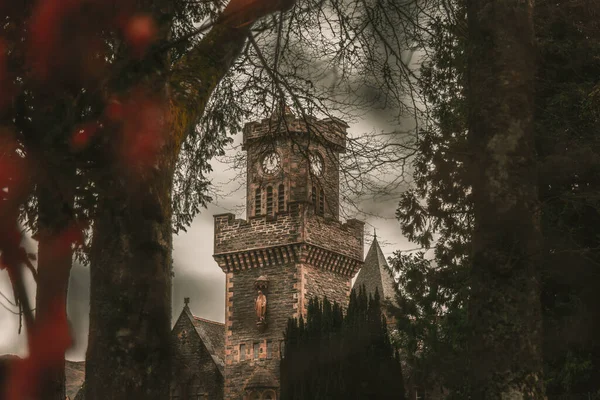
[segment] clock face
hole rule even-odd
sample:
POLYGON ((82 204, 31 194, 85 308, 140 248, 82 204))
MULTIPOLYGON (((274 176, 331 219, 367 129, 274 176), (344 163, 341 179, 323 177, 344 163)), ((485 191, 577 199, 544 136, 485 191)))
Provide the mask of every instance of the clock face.
POLYGON ((322 176, 323 172, 323 161, 320 155, 316 153, 310 153, 309 158, 312 175, 313 174, 316 176, 322 176))
POLYGON ((280 156, 275 152, 270 152, 264 157, 262 165, 263 171, 268 174, 273 174, 279 170, 280 168, 280 156))

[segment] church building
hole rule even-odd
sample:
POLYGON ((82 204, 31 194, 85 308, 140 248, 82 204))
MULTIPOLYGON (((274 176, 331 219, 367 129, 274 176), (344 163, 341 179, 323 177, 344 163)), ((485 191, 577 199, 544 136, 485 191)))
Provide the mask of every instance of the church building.
POLYGON ((171 399, 277 400, 280 395, 280 359, 285 356, 283 336, 289 318, 304 315, 310 297, 327 298, 347 307, 353 278, 360 269, 356 284, 364 285, 369 293, 379 292, 384 302, 395 302, 394 282, 380 247, 375 238, 363 264, 364 222, 352 219, 344 223, 339 220, 339 154, 345 151, 347 125, 339 120, 295 117, 289 110, 258 122, 247 123, 243 131, 243 148, 247 156, 247 186, 246 219, 236 219, 234 214, 214 215, 214 258, 218 266, 226 275, 225 323, 221 324, 201 319, 191 314, 186 299, 184 308, 173 329, 175 356, 171 393, 171 399))
POLYGON ((288 109, 269 118, 246 124, 243 131, 243 147, 247 156, 247 190, 246 219, 236 219, 233 214, 214 215, 214 258, 226 277, 225 323, 222 327, 222 341, 214 340, 209 331, 219 325, 192 316, 186 305, 173 330, 177 350, 188 369, 185 375, 174 368, 172 398, 190 398, 197 399, 274 400, 279 398, 279 359, 284 355, 283 334, 289 318, 304 315, 310 297, 325 297, 347 306, 353 277, 363 265, 363 221, 349 220, 344 223, 339 220, 339 154, 345 151, 347 124, 335 119, 297 118, 288 109), (217 387, 221 381, 223 386, 222 394, 214 394, 210 386, 217 387), (201 370, 208 372, 208 376, 199 375, 201 370))

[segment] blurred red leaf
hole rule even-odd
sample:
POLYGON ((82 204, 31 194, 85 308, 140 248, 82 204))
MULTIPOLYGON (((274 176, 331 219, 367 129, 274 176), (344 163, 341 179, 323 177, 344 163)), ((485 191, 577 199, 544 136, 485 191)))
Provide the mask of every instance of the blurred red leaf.
POLYGON ((83 227, 77 223, 73 223, 59 233, 50 238, 52 252, 49 256, 49 258, 61 258, 68 254, 71 251, 73 244, 83 243, 83 227))
POLYGON ((43 377, 44 371, 60 367, 66 351, 72 344, 72 340, 68 324, 65 308, 65 297, 57 297, 53 301, 45 318, 36 322, 30 336, 30 343, 29 356, 22 360, 16 360, 10 371, 6 389, 6 400, 19 400, 31 398, 36 396, 40 381, 43 377))
POLYGON ((10 206, 13 206, 18 199, 23 193, 25 189, 27 172, 27 166, 26 161, 18 152, 19 147, 10 130, 3 128, 0 132, 0 212, 10 206))
POLYGON ((121 141, 118 150, 121 161, 128 166, 147 167, 154 163, 159 151, 165 143, 165 123, 167 108, 156 96, 141 88, 135 88, 128 96, 118 100, 112 98, 104 113, 111 122, 120 124, 121 141))
POLYGON ((61 32, 65 17, 78 6, 80 0, 40 0, 34 9, 30 21, 30 47, 29 51, 31 66, 34 72, 38 78, 43 80, 47 79, 50 71, 51 65, 60 49, 61 32))
POLYGON ((73 133, 70 142, 71 150, 76 152, 84 150, 89 144, 93 136, 96 134, 100 127, 97 122, 91 122, 89 123, 83 124, 77 127, 73 133))
POLYGON ((126 23, 124 29, 124 35, 127 42, 131 46, 134 56, 141 58, 151 44, 156 39, 157 31, 155 23, 152 17, 148 15, 141 14, 131 17, 126 23))
POLYGON ((114 97, 109 100, 107 105, 105 108, 104 113, 108 120, 112 122, 120 122, 124 118, 125 114, 124 106, 119 98, 114 97))
POLYGON ((8 106, 10 103, 14 94, 14 88, 10 80, 8 72, 7 63, 7 57, 8 49, 5 41, 0 37, 0 86, 2 89, 0 92, 0 110, 1 110, 8 106))

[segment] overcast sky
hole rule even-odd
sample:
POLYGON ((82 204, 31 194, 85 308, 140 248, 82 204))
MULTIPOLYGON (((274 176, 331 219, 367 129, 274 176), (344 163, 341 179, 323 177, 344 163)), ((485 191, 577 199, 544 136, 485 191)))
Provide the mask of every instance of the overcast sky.
MULTIPOLYGON (((175 236, 173 253, 175 274, 173 285, 173 321, 178 317, 182 309, 184 297, 191 297, 190 308, 195 315, 220 322, 224 322, 225 292, 225 276, 212 258, 213 244, 213 215, 226 212, 236 213, 238 217, 246 217, 238 212, 245 203, 245 189, 243 187, 224 198, 219 198, 197 217, 187 231, 175 236)), ((372 240, 373 227, 377 229, 378 240, 386 256, 390 256, 396 250, 406 250, 414 247, 402 237, 398 224, 394 217, 398 197, 395 196, 385 201, 366 201, 361 204, 361 208, 366 214, 378 215, 378 217, 357 216, 365 221, 365 255, 372 240)), ((72 270, 69 289, 68 312, 75 337, 75 346, 67 352, 67 360, 84 360, 89 319, 89 269, 85 266, 75 264, 72 270)), ((18 334, 19 317, 0 307, 0 354, 9 353, 26 355, 25 333, 18 334)), ((375 130, 390 129, 389 125, 380 123, 381 115, 374 119, 366 119, 361 123, 353 125, 350 130, 350 134, 358 134, 375 130)), ((217 185, 229 181, 234 174, 227 165, 215 162, 212 178, 217 185)), ((12 299, 12 293, 6 271, 0 271, 0 292, 12 299)), ((0 302, 15 311, 6 300, 0 296, 0 302)), ((35 251, 35 242, 27 240, 28 247, 35 251)), ((231 183, 231 188, 238 187, 238 183, 231 183)), ((230 188, 224 187, 222 192, 227 193, 230 188)), ((30 281, 30 294, 34 287, 30 281)))

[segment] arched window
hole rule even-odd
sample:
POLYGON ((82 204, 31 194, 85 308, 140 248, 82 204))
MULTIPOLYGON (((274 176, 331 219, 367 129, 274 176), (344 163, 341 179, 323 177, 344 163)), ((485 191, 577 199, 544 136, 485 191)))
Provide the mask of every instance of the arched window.
POLYGON ((280 212, 280 213, 285 211, 285 188, 283 184, 280 184, 278 188, 278 212, 280 212))
POLYGON ((317 202, 317 191, 315 186, 313 186, 311 192, 311 199, 312 203, 316 208, 317 202))
POLYGON ((255 191, 255 215, 260 215, 261 213, 261 192, 260 188, 257 188, 255 191))
POLYGON ((321 189, 319 195, 318 215, 324 215, 324 193, 323 189, 321 189))
POLYGON ((266 201, 267 215, 273 215, 274 203, 273 193, 273 189, 270 185, 267 188, 267 197, 266 201))
POLYGON ((239 361, 245 361, 246 357, 246 351, 245 344, 240 344, 239 349, 239 361))
POLYGON ((260 391, 256 390, 257 391, 253 391, 249 397, 250 400, 261 400, 261 395, 260 391))
POLYGON ((272 390, 268 390, 264 391, 262 396, 262 400, 276 400, 276 395, 274 391, 272 390))

